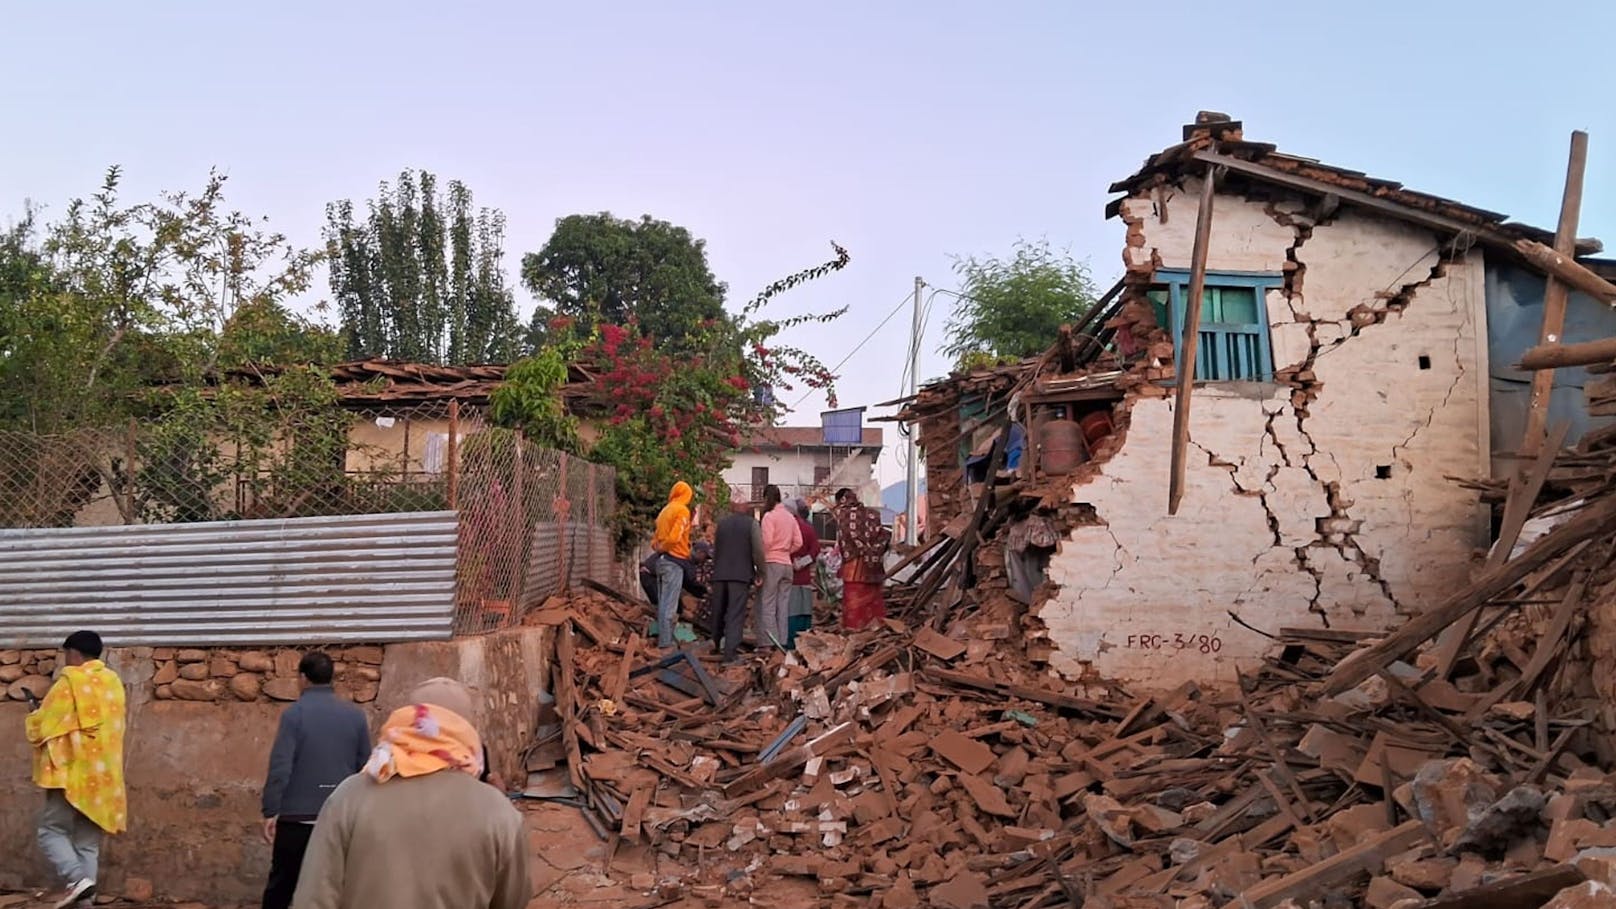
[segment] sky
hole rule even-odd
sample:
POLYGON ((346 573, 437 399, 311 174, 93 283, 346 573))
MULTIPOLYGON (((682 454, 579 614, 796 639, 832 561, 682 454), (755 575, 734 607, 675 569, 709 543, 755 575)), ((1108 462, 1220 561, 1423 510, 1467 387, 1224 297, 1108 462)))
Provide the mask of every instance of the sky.
MULTIPOLYGON (((1017 238, 1045 238, 1087 263, 1102 288, 1121 274, 1122 227, 1103 217, 1107 186, 1171 143, 1199 109, 1224 111, 1244 121, 1246 137, 1553 228, 1557 215, 1570 130, 1589 130, 1591 150, 1580 234, 1616 241, 1616 113, 1605 68, 1616 3, 1288 3, 876 2, 756 3, 292 2, 272 4, 152 3, 9 4, 0 45, 0 223, 14 219, 29 200, 49 219, 96 189, 107 166, 122 165, 126 200, 201 186, 210 167, 229 174, 228 200, 303 245, 318 246, 327 201, 370 198, 379 182, 410 166, 462 181, 508 219, 506 263, 514 285, 521 255, 540 248, 560 216, 599 211, 672 220, 706 240, 710 262, 736 309, 770 281, 830 258, 833 239, 852 253, 848 268, 776 299, 779 315, 849 306, 846 317, 781 338, 835 365, 868 339, 840 370, 840 405, 876 404, 901 394, 914 277, 951 290, 955 255, 1006 255, 1017 238)), ((920 379, 947 374, 939 348, 951 301, 929 295, 920 379)), ((902 441, 887 423, 888 447, 877 470, 885 483, 902 478, 902 441)), ((824 398, 810 395, 788 422, 816 426, 824 398)))

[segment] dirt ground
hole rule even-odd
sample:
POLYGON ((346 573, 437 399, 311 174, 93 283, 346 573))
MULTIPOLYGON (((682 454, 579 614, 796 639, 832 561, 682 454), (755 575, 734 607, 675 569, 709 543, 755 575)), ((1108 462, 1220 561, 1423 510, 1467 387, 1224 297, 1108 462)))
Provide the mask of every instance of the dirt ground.
MULTIPOLYGON (((766 893, 753 891, 747 869, 722 854, 696 868, 681 867, 647 846, 619 844, 607 865, 609 843, 598 838, 578 810, 567 805, 540 801, 525 801, 517 804, 524 814, 532 853, 530 868, 535 894, 529 908, 571 906, 599 909, 650 909, 654 907, 720 909, 747 906, 781 909, 812 904, 815 890, 809 883, 771 881, 766 893)), ((103 894, 95 904, 116 909, 256 909, 256 903, 244 905, 162 901, 134 902, 103 894)), ((0 909, 41 909, 51 904, 39 893, 0 893, 0 909)))
POLYGON ((529 907, 571 905, 607 909, 651 909, 655 907, 699 907, 717 909, 746 906, 782 909, 814 905, 817 897, 814 885, 809 881, 771 879, 766 890, 753 888, 754 871, 731 853, 719 851, 694 867, 677 864, 647 845, 618 845, 607 867, 609 843, 599 839, 578 810, 558 803, 528 802, 523 804, 533 856, 531 869, 536 897, 529 907))

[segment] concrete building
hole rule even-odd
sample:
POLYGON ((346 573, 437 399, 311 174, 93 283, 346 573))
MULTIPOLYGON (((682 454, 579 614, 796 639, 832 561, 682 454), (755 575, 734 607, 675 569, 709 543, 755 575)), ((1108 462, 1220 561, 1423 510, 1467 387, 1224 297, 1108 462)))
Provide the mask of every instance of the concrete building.
MULTIPOLYGON (((1017 494, 1059 530, 1058 546, 1029 556, 1035 581, 1052 581, 1031 598, 1029 634, 1044 641, 1050 668, 1069 678, 1101 677, 1166 688, 1188 680, 1224 683, 1262 658, 1269 632, 1292 626, 1371 632, 1394 624, 1461 585, 1491 541, 1490 510, 1458 478, 1485 478, 1514 462, 1502 457, 1520 443, 1529 375, 1512 369, 1517 356, 1536 340, 1545 279, 1516 245, 1552 243, 1548 232, 1505 221, 1505 217, 1245 141, 1240 123, 1205 115, 1174 145, 1110 188, 1121 195, 1106 210, 1125 227, 1124 275, 1089 323, 1064 340, 1057 357, 948 379, 924 391, 903 416, 922 424, 933 526, 943 527, 968 504, 977 478, 961 475, 1011 419, 1029 428, 1017 494), (1217 167, 1181 507, 1168 514, 1175 372, 1202 189, 1210 167, 1217 167)), ((1581 392, 1584 370, 1560 370, 1548 419, 1570 423, 1572 441, 1608 422, 1589 415, 1581 392)), ((1601 301, 1573 292, 1563 341, 1574 342, 1616 334, 1616 315, 1601 301)), ((1578 258, 1586 269, 1609 275, 1616 263, 1578 258)))
POLYGON ((883 446, 883 429, 864 427, 860 446, 825 445, 823 428, 817 427, 762 427, 744 438, 732 464, 723 474, 733 501, 760 502, 766 485, 773 484, 780 486, 785 497, 827 497, 843 487, 854 489, 866 503, 879 502, 879 487, 875 479, 874 468, 883 446))

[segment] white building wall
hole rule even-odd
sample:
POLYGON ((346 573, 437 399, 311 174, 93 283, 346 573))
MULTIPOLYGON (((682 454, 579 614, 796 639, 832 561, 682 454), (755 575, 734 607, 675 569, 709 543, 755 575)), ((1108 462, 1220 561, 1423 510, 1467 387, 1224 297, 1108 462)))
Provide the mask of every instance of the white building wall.
POLYGON ((753 467, 768 467, 769 482, 786 487, 809 488, 815 485, 815 466, 826 465, 831 468, 831 477, 824 485, 843 486, 861 490, 874 482, 875 457, 861 450, 849 455, 845 449, 832 454, 824 450, 798 449, 787 451, 741 451, 734 454, 734 462, 721 475, 729 486, 745 488, 751 484, 753 467))
MULTIPOLYGON (((1057 650, 1051 666, 1070 678, 1096 675, 1165 689, 1189 680, 1224 683, 1259 661, 1270 641, 1234 622, 1229 612, 1266 631, 1288 626, 1379 629, 1439 598, 1467 579, 1473 553, 1487 542, 1486 516, 1475 495, 1447 478, 1486 475, 1488 464, 1482 257, 1476 250, 1433 277, 1440 242, 1431 233, 1345 209, 1293 250, 1304 270, 1298 299, 1271 291, 1267 303, 1276 369, 1310 364, 1322 388, 1299 412, 1290 386, 1261 383, 1211 384, 1194 391, 1185 495, 1177 516, 1166 515, 1173 416, 1171 399, 1134 399, 1126 442, 1095 479, 1074 489, 1074 500, 1092 505, 1105 526, 1079 527, 1053 557, 1049 575, 1061 588, 1039 613, 1057 650), (1388 300, 1403 293, 1403 311, 1386 313, 1388 300)), ((1257 203, 1221 194, 1216 201, 1208 262, 1212 270, 1281 271, 1299 234, 1257 203)), ((1134 267, 1154 253, 1164 267, 1188 268, 1199 188, 1192 180, 1170 200, 1165 224, 1145 198, 1125 202, 1124 219, 1146 233, 1146 245, 1127 252, 1134 267)))

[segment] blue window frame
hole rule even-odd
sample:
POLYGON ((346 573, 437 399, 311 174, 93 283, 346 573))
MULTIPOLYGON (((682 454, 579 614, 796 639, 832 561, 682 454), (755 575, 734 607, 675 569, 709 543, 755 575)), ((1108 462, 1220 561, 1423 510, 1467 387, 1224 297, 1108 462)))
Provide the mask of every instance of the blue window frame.
MULTIPOLYGON (((1267 290, 1283 287, 1283 275, 1270 273, 1207 271, 1203 293, 1195 381, 1272 381, 1273 367, 1265 301, 1267 290)), ((1182 328, 1190 278, 1188 270, 1160 269, 1156 272, 1157 287, 1150 293, 1157 310, 1158 322, 1168 327, 1174 341, 1175 361, 1182 362, 1182 328)))
POLYGON ((969 458, 972 445, 973 432, 968 431, 987 414, 989 401, 982 395, 970 395, 962 398, 959 407, 959 414, 961 438, 958 444, 958 462, 962 467, 969 458))

